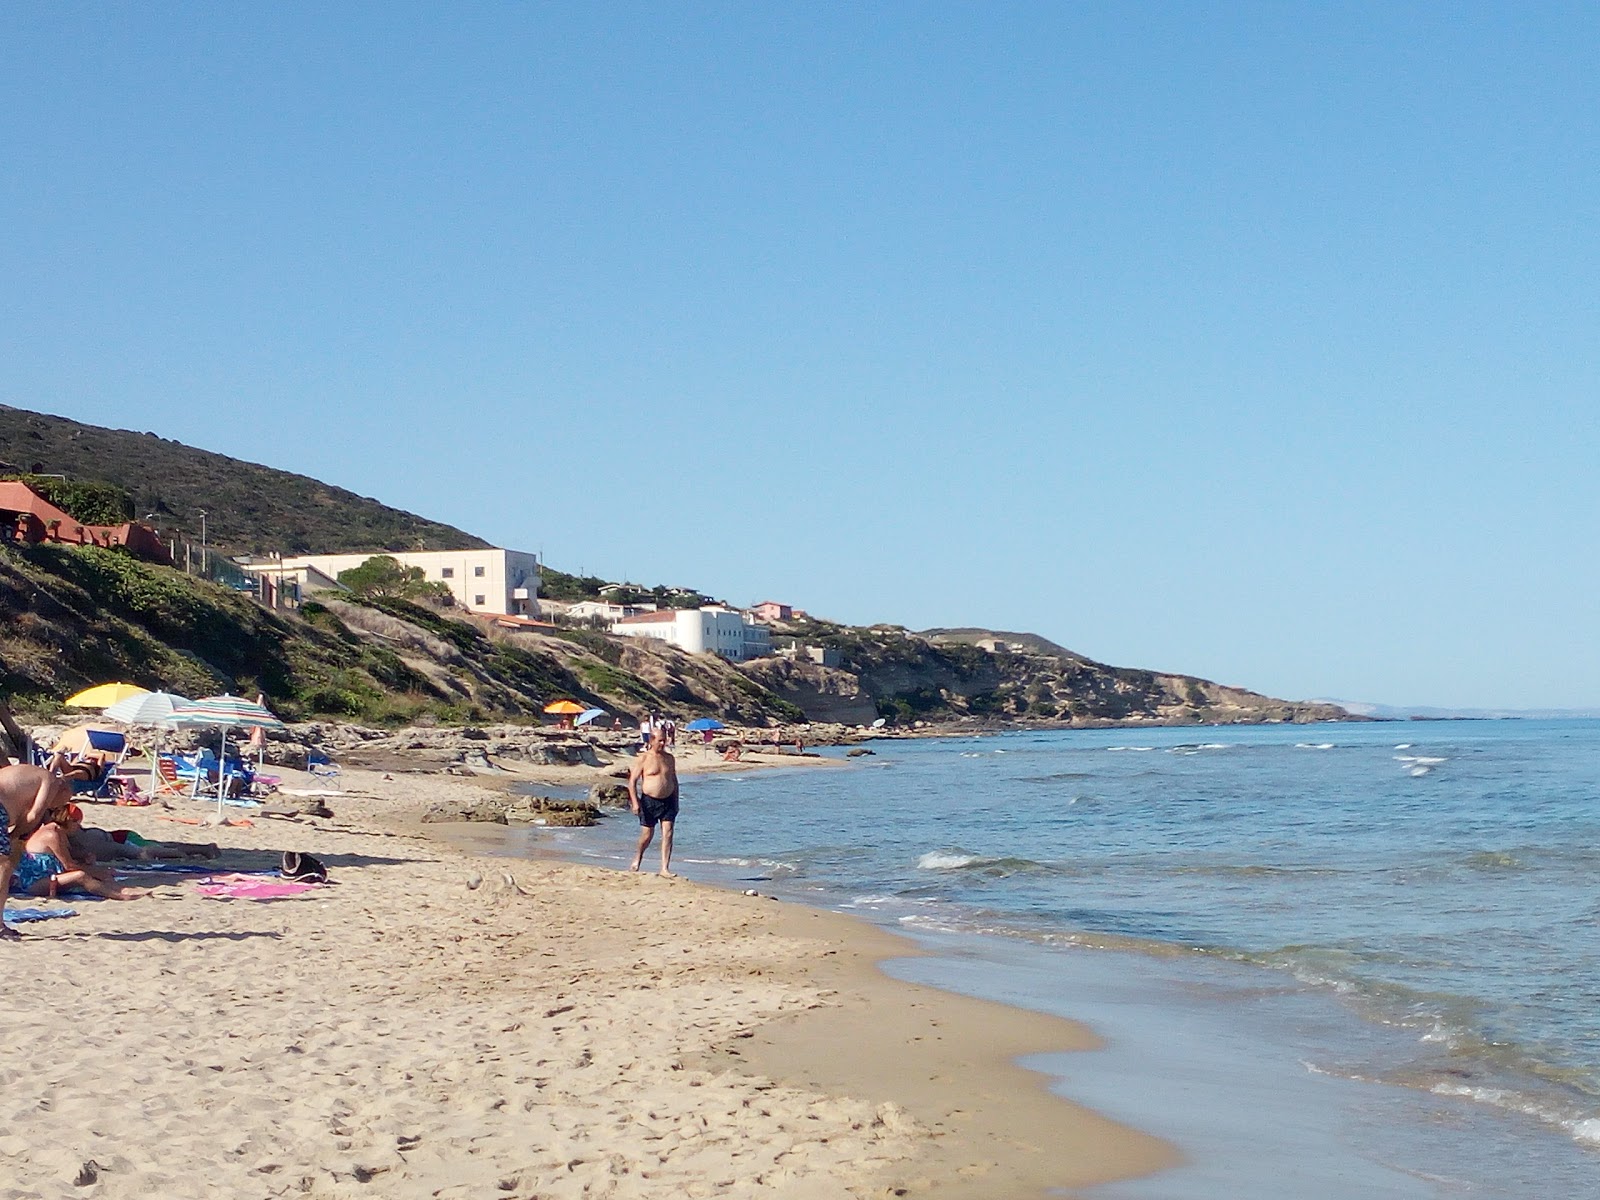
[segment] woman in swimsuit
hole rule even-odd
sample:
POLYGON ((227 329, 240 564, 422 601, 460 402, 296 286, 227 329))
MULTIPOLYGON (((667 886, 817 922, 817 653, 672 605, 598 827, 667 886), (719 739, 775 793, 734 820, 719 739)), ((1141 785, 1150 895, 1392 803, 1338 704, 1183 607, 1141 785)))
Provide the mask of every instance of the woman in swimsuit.
POLYGON ((58 810, 27 839, 21 859, 17 865, 10 885, 12 893, 40 897, 76 890, 114 900, 132 900, 147 895, 146 891, 126 888, 116 883, 114 872, 109 868, 81 864, 72 856, 64 826, 67 816, 66 810, 58 810))

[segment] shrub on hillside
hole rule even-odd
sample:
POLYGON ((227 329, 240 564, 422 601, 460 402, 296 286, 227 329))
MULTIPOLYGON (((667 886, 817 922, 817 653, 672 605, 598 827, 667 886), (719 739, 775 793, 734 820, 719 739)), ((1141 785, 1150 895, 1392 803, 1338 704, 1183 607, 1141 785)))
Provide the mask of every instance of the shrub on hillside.
POLYGON ((136 511, 132 497, 123 489, 111 483, 82 480, 76 481, 30 474, 13 474, 0 477, 21 481, 46 500, 78 521, 88 525, 117 526, 133 520, 136 511))

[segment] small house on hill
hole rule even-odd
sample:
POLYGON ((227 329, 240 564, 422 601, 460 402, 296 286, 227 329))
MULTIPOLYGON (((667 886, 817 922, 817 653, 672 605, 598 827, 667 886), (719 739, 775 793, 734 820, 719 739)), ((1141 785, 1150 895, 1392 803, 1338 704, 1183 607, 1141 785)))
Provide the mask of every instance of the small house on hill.
POLYGON ((140 558, 171 565, 170 554, 153 528, 140 522, 129 522, 114 526, 91 525, 77 520, 42 497, 24 482, 0 480, 0 537, 7 541, 34 544, 46 542, 74 545, 93 545, 105 548, 123 548, 140 558))

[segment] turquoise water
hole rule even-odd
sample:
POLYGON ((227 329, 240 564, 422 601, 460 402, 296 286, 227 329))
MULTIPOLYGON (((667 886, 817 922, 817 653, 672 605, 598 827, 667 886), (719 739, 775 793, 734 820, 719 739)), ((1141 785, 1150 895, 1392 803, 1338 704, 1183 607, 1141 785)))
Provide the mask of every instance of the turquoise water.
MULTIPOLYGON (((875 755, 834 770, 772 772, 689 781, 678 836, 684 874, 857 912, 920 937, 938 957, 897 966, 898 973, 1088 1020, 1113 1041, 1107 1053, 1047 1065, 1066 1092, 1180 1143, 1192 1164, 1148 1184, 1107 1190, 1107 1196, 1282 1196, 1286 1167, 1273 1168, 1265 1143, 1324 1179, 1343 1171, 1343 1190, 1296 1186, 1293 1195, 1600 1196, 1600 722, 1501 721, 1084 731, 874 744, 875 755), (1167 1082, 1182 1059, 1187 1100, 1173 1104, 1167 1082)), ((567 853, 618 859, 633 838, 626 819, 561 839, 567 853)))

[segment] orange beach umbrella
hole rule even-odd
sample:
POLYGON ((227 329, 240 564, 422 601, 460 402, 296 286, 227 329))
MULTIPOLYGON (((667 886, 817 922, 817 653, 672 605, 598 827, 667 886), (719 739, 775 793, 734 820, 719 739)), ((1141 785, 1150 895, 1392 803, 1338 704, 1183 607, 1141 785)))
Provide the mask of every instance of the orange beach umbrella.
POLYGON ((571 700, 564 699, 547 704, 543 711, 548 714, 559 715, 578 715, 587 711, 587 706, 575 702, 571 700))

